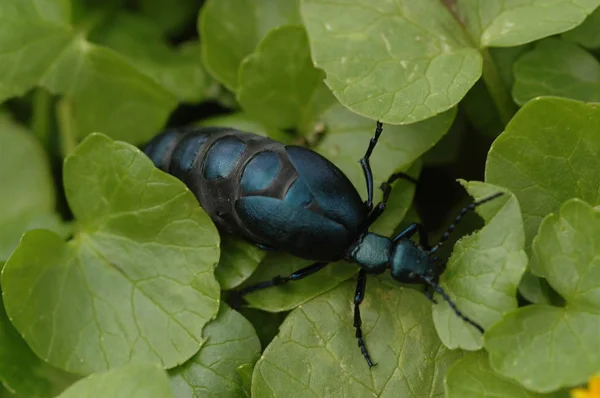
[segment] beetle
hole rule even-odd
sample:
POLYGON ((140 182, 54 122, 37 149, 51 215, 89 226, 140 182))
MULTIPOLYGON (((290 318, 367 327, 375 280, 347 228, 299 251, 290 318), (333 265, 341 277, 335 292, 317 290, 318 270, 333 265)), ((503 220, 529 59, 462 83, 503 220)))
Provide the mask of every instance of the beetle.
POLYGON ((383 130, 383 123, 377 122, 375 132, 360 163, 366 180, 367 200, 363 202, 358 192, 342 171, 321 155, 305 147, 284 144, 263 136, 222 127, 207 127, 165 131, 154 138, 145 146, 144 151, 157 167, 183 181, 195 195, 220 231, 239 235, 263 248, 280 250, 316 262, 287 276, 277 276, 271 280, 249 286, 237 292, 241 295, 302 279, 322 269, 330 263, 342 259, 356 264, 360 267, 354 298, 354 324, 358 346, 369 366, 374 366, 364 341, 361 326, 360 305, 364 299, 368 274, 379 274, 389 269, 393 278, 399 282, 425 285, 428 298, 434 302, 432 289, 441 295, 459 317, 483 333, 483 328, 461 312, 447 294, 438 284, 439 277, 445 268, 445 263, 434 255, 465 214, 478 206, 504 194, 500 192, 471 204, 461 211, 437 244, 430 247, 427 232, 421 223, 414 223, 392 238, 369 232, 369 228, 384 212, 395 180, 403 179, 416 183, 415 179, 404 173, 394 173, 381 186, 383 197, 379 203, 373 204, 373 176, 369 160, 383 130), (419 245, 410 239, 416 233, 419 237, 419 245))

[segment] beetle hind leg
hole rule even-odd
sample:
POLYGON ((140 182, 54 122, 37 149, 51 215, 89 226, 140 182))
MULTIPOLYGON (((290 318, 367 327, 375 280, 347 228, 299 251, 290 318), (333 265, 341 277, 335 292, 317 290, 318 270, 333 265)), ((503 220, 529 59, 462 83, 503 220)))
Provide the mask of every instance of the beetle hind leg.
POLYGON ((300 280, 322 269, 330 263, 319 262, 298 270, 287 276, 277 276, 270 280, 251 285, 237 291, 236 294, 240 296, 243 296, 250 293, 267 288, 281 285, 293 281, 300 280))

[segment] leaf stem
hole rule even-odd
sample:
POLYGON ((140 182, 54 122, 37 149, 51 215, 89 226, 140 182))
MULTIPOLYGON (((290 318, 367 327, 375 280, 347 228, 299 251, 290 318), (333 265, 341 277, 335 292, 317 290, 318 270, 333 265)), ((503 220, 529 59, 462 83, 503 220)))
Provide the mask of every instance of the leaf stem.
POLYGON ((511 120, 517 109, 508 90, 504 84, 493 60, 488 50, 484 48, 480 50, 483 58, 483 80, 496 107, 502 123, 505 125, 511 120))
POLYGON ((77 145, 77 127, 74 118, 72 105, 66 98, 62 98, 57 102, 56 111, 59 129, 61 153, 63 158, 70 154, 74 150, 77 145))
POLYGON ((36 89, 33 95, 33 111, 31 125, 32 130, 44 148, 49 152, 50 146, 51 124, 51 107, 52 97, 49 91, 41 87, 36 89))

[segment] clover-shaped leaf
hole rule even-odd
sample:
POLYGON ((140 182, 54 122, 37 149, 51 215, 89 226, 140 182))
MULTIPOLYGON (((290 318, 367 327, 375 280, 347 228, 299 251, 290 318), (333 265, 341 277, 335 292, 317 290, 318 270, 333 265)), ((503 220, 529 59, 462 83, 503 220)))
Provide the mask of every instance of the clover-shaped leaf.
POLYGON ((298 396, 357 396, 410 397, 441 396, 443 392, 443 378, 447 367, 462 354, 446 349, 436 336, 431 319, 431 306, 422 293, 400 287, 396 282, 382 281, 376 277, 368 277, 365 301, 361 304, 362 328, 370 355, 378 365, 370 370, 357 345, 353 320, 354 281, 348 281, 333 290, 310 301, 294 310, 282 324, 279 334, 267 348, 255 368, 252 387, 253 396, 269 397, 282 395, 290 391, 303 392, 298 396))
POLYGON ((298 0, 268 0, 264 1, 244 0, 208 0, 201 10, 198 20, 198 29, 202 44, 203 61, 207 70, 212 76, 231 90, 235 91, 238 85, 238 72, 240 64, 245 57, 254 51, 263 38, 273 29, 279 26, 296 24, 300 23, 298 4, 298 0))
MULTIPOLYGON (((596 171, 600 169, 600 108, 597 104, 587 104, 577 101, 561 98, 539 98, 531 101, 521 108, 492 146, 489 153, 486 166, 486 182, 507 188, 517 197, 523 216, 527 249, 529 248, 543 218, 551 212, 556 212, 564 201, 574 197, 578 197, 592 204, 600 203, 600 174, 596 171)), ((533 263, 531 265, 533 274, 537 274, 533 263)))
POLYGON ((550 95, 566 97, 584 101, 600 101, 600 65, 593 55, 582 49, 575 44, 555 38, 539 41, 534 49, 521 57, 514 65, 514 71, 515 83, 513 87, 513 96, 516 102, 521 105, 538 96, 550 95))
MULTIPOLYGON (((472 235, 462 238, 455 246, 445 271, 440 278, 440 282, 462 313, 470 317, 486 328, 496 323, 504 313, 517 307, 516 293, 519 282, 527 264, 527 258, 524 248, 524 231, 518 202, 513 195, 506 193, 502 196, 476 208, 477 212, 484 218, 486 225, 479 231, 472 235)), ((446 346, 452 349, 459 348, 474 350, 481 348, 483 342, 480 334, 477 330, 460 319, 444 300, 438 297, 439 304, 434 306, 434 321, 440 337, 446 346)), ((493 185, 475 182, 466 184, 469 192, 479 200, 502 191, 493 185)))
POLYGON ((51 231, 37 230, 28 232, 5 266, 1 277, 6 310, 10 319, 36 354, 53 365, 74 373, 84 374, 135 362, 154 362, 168 368, 181 364, 197 352, 203 342, 202 327, 218 312, 219 288, 213 274, 218 257, 219 238, 214 226, 191 193, 181 182, 153 167, 151 161, 137 149, 125 143, 114 142, 99 133, 88 137, 65 162, 64 177, 67 198, 77 221, 77 235, 67 243, 51 231))
POLYGON ((97 373, 89 376, 76 383, 56 398, 103 398, 107 397, 116 398, 174 398, 166 372, 155 365, 145 364, 133 364, 127 366, 115 369, 102 373, 97 373))
POLYGON ((456 361, 449 369, 445 379, 446 398, 476 398, 487 397, 536 398, 550 397, 549 395, 536 393, 527 390, 513 381, 504 378, 493 371, 490 367, 488 357, 485 351, 467 353, 464 357, 456 361))
POLYGON ((18 244, 22 234, 27 230, 38 228, 46 228, 62 233, 64 228, 58 215, 54 210, 55 202, 55 191, 51 174, 49 161, 41 146, 29 131, 10 120, 8 116, 0 113, 0 185, 2 192, 0 196, 0 255, 0 261, 7 260, 14 249, 18 244))
POLYGON ((169 371, 172 387, 177 397, 238 397, 243 396, 243 384, 237 373, 238 367, 248 364, 253 365, 258 359, 260 352, 260 343, 252 325, 241 315, 223 304, 217 318, 207 325, 203 334, 206 341, 198 353, 184 364, 169 371))
POLYGON ((457 0, 457 10, 471 35, 482 47, 504 47, 515 46, 567 31, 582 23, 586 17, 594 11, 600 4, 600 0, 572 0, 566 1, 544 0, 531 0, 527 1, 515 0, 496 0, 492 2, 484 0, 457 0))
POLYGON ((314 119, 336 101, 323 83, 324 73, 313 66, 305 30, 300 26, 282 26, 271 31, 260 44, 257 50, 243 60, 240 67, 237 98, 246 113, 267 125, 282 129, 295 128, 302 132, 310 132, 314 119))
POLYGON ((562 387, 581 384, 600 369, 600 338, 598 332, 600 316, 600 244, 597 238, 600 233, 600 212, 578 198, 566 202, 560 209, 559 214, 551 214, 545 218, 533 243, 533 250, 540 273, 548 282, 566 301, 564 308, 541 304, 523 307, 508 314, 485 334, 485 347, 489 351, 492 368, 502 375, 517 381, 530 390, 541 392, 554 391, 562 387))
POLYGON ((140 142, 150 137, 164 122, 176 104, 173 96, 111 50, 88 42, 80 31, 76 31, 69 23, 70 2, 61 1, 25 2, 18 0, 5 0, 0 3, 0 25, 5 33, 0 36, 0 100, 23 94, 35 86, 45 87, 53 93, 66 96, 74 105, 74 117, 79 135, 84 136, 95 131, 103 131, 112 136, 134 142, 140 142))
POLYGON ((326 83, 340 102, 356 113, 391 124, 407 124, 426 119, 454 107, 481 75, 482 59, 477 49, 473 48, 459 23, 442 3, 436 0, 413 1, 375 2, 368 0, 347 0, 342 2, 330 0, 303 0, 301 4, 301 14, 307 30, 315 64, 327 73, 326 83))

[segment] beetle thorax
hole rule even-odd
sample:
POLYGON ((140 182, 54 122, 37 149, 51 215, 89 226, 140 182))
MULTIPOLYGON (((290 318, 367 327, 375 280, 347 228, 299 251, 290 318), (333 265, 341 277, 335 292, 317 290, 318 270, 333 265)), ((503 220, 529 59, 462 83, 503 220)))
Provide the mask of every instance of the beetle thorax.
POLYGON ((369 273, 380 273, 389 268, 391 251, 393 245, 391 240, 387 237, 372 233, 365 233, 359 237, 355 244, 352 245, 345 258, 346 260, 357 263, 359 266, 369 273))

